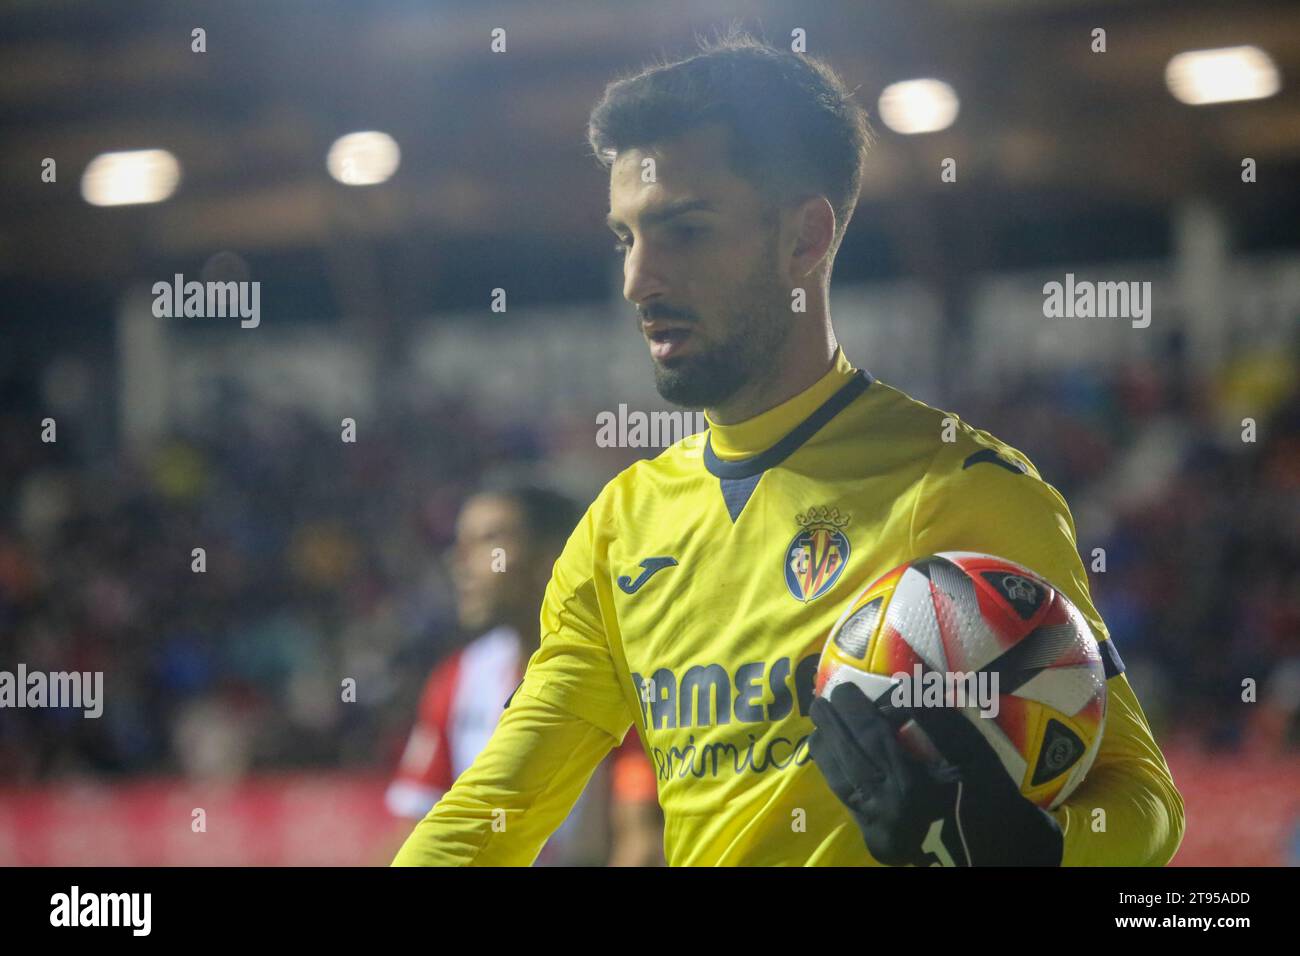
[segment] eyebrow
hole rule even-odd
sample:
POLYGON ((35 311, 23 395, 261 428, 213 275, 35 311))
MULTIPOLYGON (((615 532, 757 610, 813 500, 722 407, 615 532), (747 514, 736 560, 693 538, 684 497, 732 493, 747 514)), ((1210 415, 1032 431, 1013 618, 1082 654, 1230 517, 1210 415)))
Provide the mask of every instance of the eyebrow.
MULTIPOLYGON (((715 204, 707 199, 697 199, 695 200, 679 200, 666 204, 659 208, 646 211, 641 217, 643 224, 650 225, 661 223, 693 211, 717 211, 715 204)), ((617 231, 621 228, 626 228, 625 224, 611 214, 605 218, 607 226, 612 230, 617 231)))

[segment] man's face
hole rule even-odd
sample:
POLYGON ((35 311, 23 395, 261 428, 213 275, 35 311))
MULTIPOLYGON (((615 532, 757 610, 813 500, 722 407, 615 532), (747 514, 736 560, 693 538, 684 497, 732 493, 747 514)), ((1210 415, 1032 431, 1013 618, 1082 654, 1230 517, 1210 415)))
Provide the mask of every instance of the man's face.
POLYGON ((638 324, 649 346, 659 393, 669 401, 692 409, 720 406, 745 384, 767 376, 777 363, 791 326, 789 281, 782 272, 775 212, 764 222, 764 205, 756 189, 730 169, 726 159, 727 137, 723 126, 702 126, 672 141, 619 153, 611 168, 609 225, 626 249, 624 255, 624 296, 638 308, 638 324), (654 182, 643 181, 643 160, 654 159, 654 182))
POLYGON ((458 516, 455 541, 449 556, 450 571, 457 595, 457 610, 460 623, 465 629, 482 631, 511 619, 520 602, 534 597, 531 586, 521 588, 521 579, 530 576, 532 557, 526 527, 519 506, 509 498, 484 494, 469 498, 458 516), (494 570, 495 548, 502 548, 506 571, 494 570))

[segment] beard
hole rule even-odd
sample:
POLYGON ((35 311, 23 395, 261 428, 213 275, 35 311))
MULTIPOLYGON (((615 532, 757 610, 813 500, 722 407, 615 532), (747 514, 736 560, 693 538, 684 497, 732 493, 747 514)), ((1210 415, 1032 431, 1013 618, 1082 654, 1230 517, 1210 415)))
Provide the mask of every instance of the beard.
POLYGON ((781 286, 777 276, 775 249, 771 247, 748 278, 740 285, 744 295, 727 315, 724 325, 724 337, 666 365, 652 359, 656 388, 661 397, 674 404, 693 409, 716 407, 723 404, 747 384, 766 377, 776 365, 792 325, 788 312, 788 291, 781 286))

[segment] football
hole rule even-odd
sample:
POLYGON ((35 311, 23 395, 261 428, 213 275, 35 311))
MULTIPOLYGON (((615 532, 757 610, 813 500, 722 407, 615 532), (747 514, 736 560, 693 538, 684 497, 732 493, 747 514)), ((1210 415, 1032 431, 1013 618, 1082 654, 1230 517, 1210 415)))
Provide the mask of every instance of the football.
POLYGON ((814 693, 827 699, 838 684, 851 681, 895 720, 902 744, 917 757, 931 763, 944 762, 916 721, 906 717, 909 708, 926 706, 958 706, 983 735, 1025 797, 1046 810, 1059 806, 1083 781, 1099 749, 1105 722, 1107 694, 1102 660, 1097 641, 1085 618, 1065 595, 1029 569, 999 557, 971 552, 942 552, 899 566, 870 584, 854 598, 831 631, 819 661, 814 693))

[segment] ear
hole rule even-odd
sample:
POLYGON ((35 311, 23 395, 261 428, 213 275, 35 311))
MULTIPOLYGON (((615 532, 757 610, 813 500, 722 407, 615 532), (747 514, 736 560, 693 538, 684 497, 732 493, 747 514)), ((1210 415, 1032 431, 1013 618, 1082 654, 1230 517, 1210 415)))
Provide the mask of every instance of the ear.
POLYGON ((802 278, 813 273, 821 266, 833 243, 837 223, 834 210, 825 196, 815 195, 805 199, 795 207, 793 215, 794 225, 797 231, 795 245, 791 255, 791 273, 793 278, 802 278))

